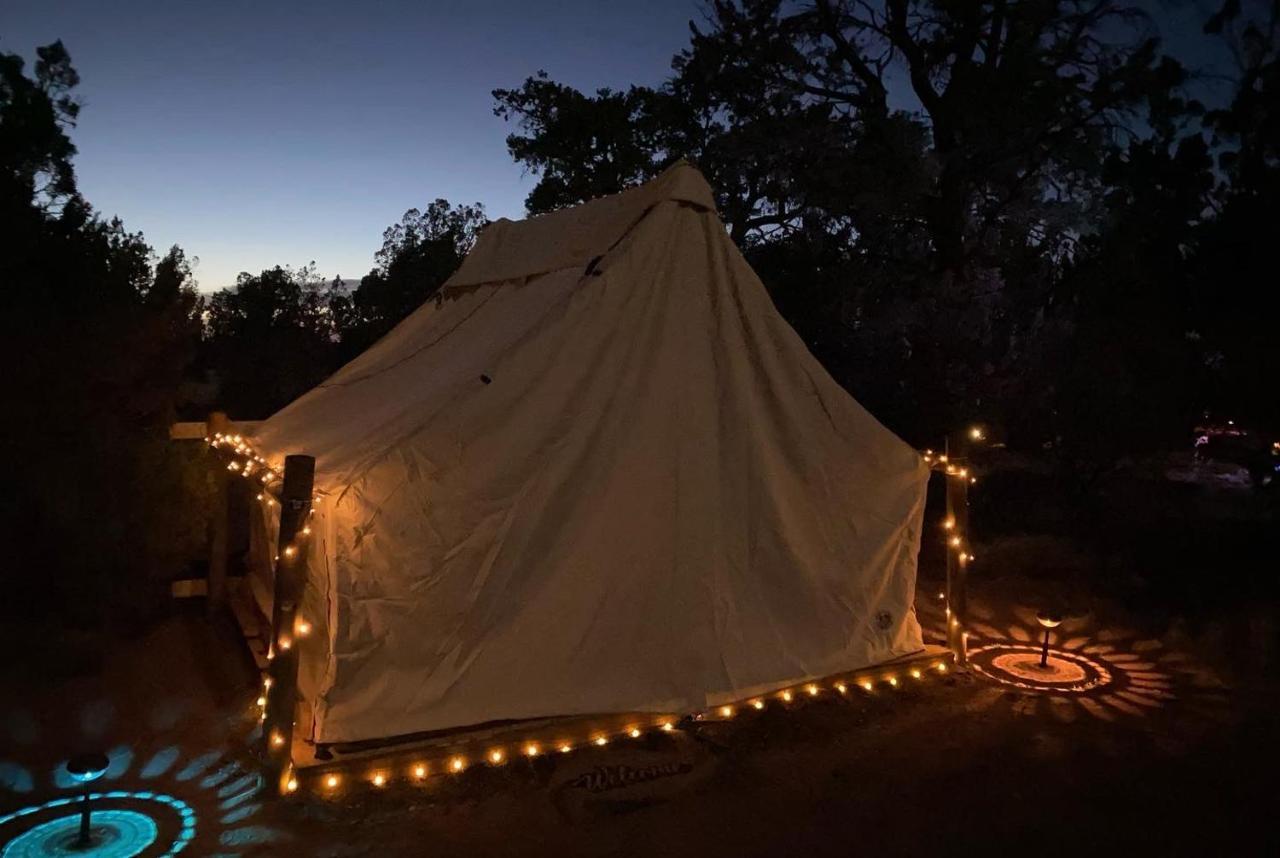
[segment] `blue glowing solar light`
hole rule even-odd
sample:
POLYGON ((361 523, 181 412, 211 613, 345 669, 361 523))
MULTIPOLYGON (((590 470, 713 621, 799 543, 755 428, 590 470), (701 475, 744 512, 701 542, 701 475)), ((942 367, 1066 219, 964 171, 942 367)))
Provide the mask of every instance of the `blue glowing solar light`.
POLYGON ((63 816, 40 824, 21 834, 8 843, 0 854, 4 858, 56 858, 60 856, 91 855, 95 858, 130 858, 139 854, 153 844, 159 833, 154 821, 144 813, 128 810, 102 810, 95 815, 93 847, 91 853, 76 845, 79 840, 80 819, 78 815, 63 816))
MULTIPOLYGON (((3 826, 34 814, 71 805, 75 798, 61 797, 0 816, 0 842, 9 841, 0 850, 0 858, 48 858, 60 856, 92 856, 96 858, 120 858, 137 855, 148 849, 158 836, 158 827, 151 817, 135 810, 110 809, 97 811, 93 816, 91 851, 78 846, 81 815, 68 815, 41 823, 10 839, 3 826)), ((181 827, 174 840, 162 854, 162 858, 174 858, 191 844, 196 834, 196 813, 190 806, 176 797, 147 791, 141 792, 115 790, 104 793, 87 793, 90 802, 105 799, 127 799, 153 802, 169 807, 181 817, 181 827)))
POLYGON ((69 761, 66 766, 67 771, 71 778, 78 783, 87 783, 99 779, 107 770, 110 764, 110 759, 104 753, 96 752, 76 756, 69 761))

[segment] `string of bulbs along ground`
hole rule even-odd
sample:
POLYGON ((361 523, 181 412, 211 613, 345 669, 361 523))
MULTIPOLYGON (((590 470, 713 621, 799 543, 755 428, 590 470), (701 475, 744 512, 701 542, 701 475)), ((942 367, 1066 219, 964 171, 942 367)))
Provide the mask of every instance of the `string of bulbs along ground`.
MULTIPOLYGON (((848 695, 855 688, 868 695, 876 692, 878 684, 894 691, 905 681, 896 671, 882 667, 844 674, 818 682, 811 681, 686 715, 688 721, 699 722, 731 719, 743 712, 762 711, 770 700, 785 706, 826 694, 848 695)), ((644 726, 635 723, 617 731, 596 731, 576 741, 562 738, 527 739, 515 747, 514 754, 530 759, 552 753, 569 754, 577 750, 604 747, 617 740, 638 740, 650 732, 675 733, 682 719, 671 715, 644 726)), ((214 448, 232 456, 226 468, 248 480, 256 479, 263 489, 255 497, 269 509, 279 505, 276 495, 283 480, 283 473, 272 465, 240 435, 218 433, 205 440, 214 448)), ((410 763, 402 773, 405 781, 418 784, 437 774, 458 775, 474 765, 502 766, 509 762, 513 752, 506 746, 494 746, 474 761, 461 753, 448 753, 410 763)), ((977 480, 968 467, 955 464, 947 454, 927 449, 921 455, 932 470, 975 484, 977 480)), ((942 524, 949 549, 955 550, 959 564, 966 565, 975 559, 953 517, 948 514, 942 524)), ((333 795, 344 786, 344 773, 326 768, 309 780, 322 794, 333 795)), ((901 676, 916 682, 925 680, 928 671, 943 675, 949 671, 947 660, 934 657, 928 665, 906 667, 901 676)), ((375 788, 383 788, 397 778, 390 767, 377 767, 360 779, 375 788)), ((265 722, 267 699, 272 683, 270 676, 263 677, 263 692, 256 700, 260 722, 265 722)), ((282 785, 286 795, 298 792, 301 786, 300 775, 290 766, 282 785)), ((292 630, 295 637, 306 637, 313 630, 310 622, 298 617, 292 630)), ((292 543, 281 548, 274 560, 293 560, 298 554, 298 544, 292 543)), ((293 642, 291 636, 281 635, 266 656, 273 660, 275 649, 289 650, 293 642)), ((274 751, 287 745, 283 734, 274 731, 267 744, 274 751)), ((966 433, 972 442, 985 441, 985 432, 975 425, 966 433)), ((296 536, 300 542, 311 534, 310 525, 305 523, 296 536)), ((947 605, 948 624, 959 624, 947 605)), ((321 501, 321 493, 314 494, 313 502, 321 501)), ((967 644, 968 632, 962 632, 962 638, 967 644)))

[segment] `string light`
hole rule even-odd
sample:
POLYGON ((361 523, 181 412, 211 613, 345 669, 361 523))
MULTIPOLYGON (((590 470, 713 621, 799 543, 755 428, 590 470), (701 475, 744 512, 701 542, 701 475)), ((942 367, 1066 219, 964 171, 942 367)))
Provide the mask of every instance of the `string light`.
POLYGON ((283 552, 286 558, 291 558, 296 555, 297 549, 292 545, 288 545, 290 546, 286 546, 283 552))
MULTIPOLYGON (((459 774, 467 768, 467 759, 459 755, 448 758, 445 765, 448 771, 459 774)), ((506 762, 506 751, 501 747, 489 749, 484 758, 494 766, 506 762)), ((419 782, 428 776, 428 764, 419 761, 408 770, 408 775, 419 782)), ((535 741, 528 741, 519 747, 524 756, 532 758, 542 755, 543 748, 535 741)), ((369 779, 373 786, 381 788, 387 785, 391 778, 384 770, 370 773, 369 779)), ((607 746, 610 734, 598 733, 590 737, 590 743, 598 747, 607 746)), ((625 727, 621 734, 636 738, 642 737, 644 730, 635 724, 625 727)), ((338 775, 331 772, 321 783, 330 790, 335 789, 340 783, 338 775)), ((855 683, 870 694, 874 691, 873 677, 866 676, 855 683)), ((670 718, 654 724, 659 729, 670 734, 677 728, 670 718)), ((566 755, 573 750, 572 742, 562 739, 553 748, 566 755)), ((716 712, 727 718, 734 714, 735 708, 732 704, 724 704, 716 708, 716 712)), ((817 697, 822 687, 816 683, 808 683, 801 687, 812 697, 817 697)), ((842 694, 847 693, 849 686, 845 680, 835 680, 830 687, 842 694)), ((272 731, 270 743, 277 748, 286 743, 279 731, 272 731)), ((744 703, 760 711, 766 707, 763 698, 752 698, 744 703)), ((782 701, 791 702, 794 698, 793 689, 784 689, 778 693, 782 701)), ((920 667, 910 667, 906 673, 918 681, 924 677, 920 667)), ((941 673, 947 673, 946 661, 938 661, 927 666, 941 673)), ((901 685, 899 677, 883 676, 883 680, 894 689, 901 685)), ((296 779, 290 776, 293 786, 286 785, 286 790, 293 793, 297 788, 296 779)))
POLYGON ((976 441, 982 441, 985 437, 983 429, 979 426, 972 426, 969 431, 969 439, 976 441))
POLYGON ((310 634, 312 627, 310 623, 304 620, 299 620, 296 625, 296 632, 299 636, 304 637, 310 634))
POLYGON ((296 792, 298 788, 298 782, 296 778, 291 776, 286 783, 286 791, 290 793, 296 792))
POLYGON ((259 696, 256 702, 259 707, 265 706, 267 702, 266 696, 259 696))

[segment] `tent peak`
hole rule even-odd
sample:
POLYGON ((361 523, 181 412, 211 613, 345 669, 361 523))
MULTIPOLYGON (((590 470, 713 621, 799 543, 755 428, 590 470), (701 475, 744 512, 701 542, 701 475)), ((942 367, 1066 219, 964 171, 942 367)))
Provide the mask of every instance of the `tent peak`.
POLYGON ((592 259, 605 253, 654 206, 666 202, 686 203, 715 216, 714 194, 702 174, 688 161, 680 159, 649 181, 619 193, 598 198, 582 204, 517 221, 501 218, 487 226, 457 272, 447 282, 444 288, 465 287, 521 279, 567 268, 583 267, 592 259))

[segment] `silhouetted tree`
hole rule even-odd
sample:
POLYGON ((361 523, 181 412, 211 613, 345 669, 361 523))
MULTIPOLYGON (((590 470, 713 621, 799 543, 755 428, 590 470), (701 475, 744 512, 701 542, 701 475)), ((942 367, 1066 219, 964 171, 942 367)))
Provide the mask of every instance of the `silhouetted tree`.
POLYGON ((0 340, 6 372, 6 418, 0 429, 0 452, 6 463, 6 490, 0 497, 0 514, 10 526, 0 602, 11 615, 30 619, 52 612, 79 624, 147 611, 163 594, 163 579, 179 574, 204 535, 199 504, 203 473, 195 477, 167 436, 184 370, 197 341, 199 302, 182 251, 176 247, 158 264, 142 236, 96 215, 77 190, 70 137, 79 109, 72 92, 79 79, 61 42, 38 49, 34 78, 26 77, 21 57, 0 53, 0 228, 6 251, 0 255, 0 340))
POLYGON ((278 266, 255 275, 240 273, 235 286, 210 295, 205 313, 206 361, 216 376, 219 388, 218 404, 238 419, 264 419, 321 381, 338 366, 337 338, 323 281, 316 276, 313 264, 295 270, 278 266))
POLYGON ((377 265, 348 296, 340 289, 332 290, 331 308, 341 340, 343 359, 349 359, 365 349, 429 299, 458 267, 473 244, 479 231, 488 222, 481 204, 452 206, 447 200, 437 199, 423 211, 409 209, 401 220, 384 230, 382 247, 375 255, 377 265))

